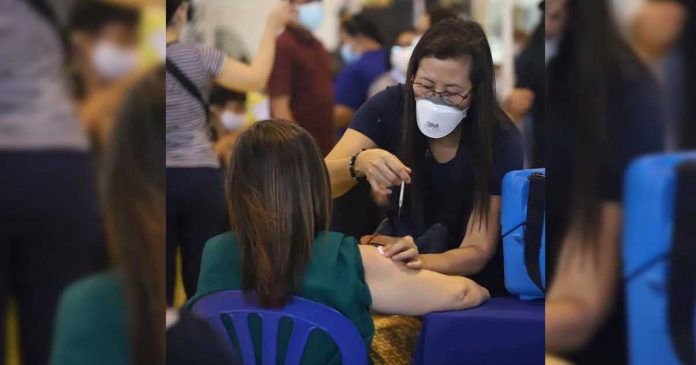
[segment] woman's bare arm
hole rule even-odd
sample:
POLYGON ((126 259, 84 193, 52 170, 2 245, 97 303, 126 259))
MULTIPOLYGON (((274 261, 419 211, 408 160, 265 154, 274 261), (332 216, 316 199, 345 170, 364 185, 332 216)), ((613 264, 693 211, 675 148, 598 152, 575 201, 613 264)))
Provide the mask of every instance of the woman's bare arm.
POLYGON ((546 315, 545 319, 546 337, 546 351, 553 353, 561 353, 581 348, 593 335, 612 309, 616 286, 619 279, 619 248, 621 221, 621 206, 617 203, 602 203, 599 220, 600 224, 596 243, 602 252, 596 255, 588 250, 580 250, 582 243, 582 231, 578 228, 571 228, 564 240, 561 250, 554 280, 546 297, 546 315))
POLYGON ((479 305, 490 297, 487 290, 468 278, 456 276, 449 276, 426 270, 415 270, 406 268, 403 264, 384 257, 374 246, 360 245, 360 251, 365 271, 365 278, 371 292, 373 309, 383 313, 413 315, 422 315, 433 311, 456 310, 467 308, 479 305))

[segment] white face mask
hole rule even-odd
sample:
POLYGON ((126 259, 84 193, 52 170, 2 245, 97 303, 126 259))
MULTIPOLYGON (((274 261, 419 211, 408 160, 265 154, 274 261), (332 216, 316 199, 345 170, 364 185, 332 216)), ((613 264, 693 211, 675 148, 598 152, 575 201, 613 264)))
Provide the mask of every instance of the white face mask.
POLYGON ((137 67, 139 55, 137 49, 127 49, 116 45, 107 41, 101 41, 96 45, 92 55, 92 62, 97 72, 104 78, 108 80, 113 80, 123 77, 132 71, 137 67))
POLYGON ((234 131, 240 128, 244 125, 246 119, 246 115, 242 113, 237 113, 226 110, 221 114, 220 120, 223 127, 229 131, 234 131))
POLYGON ((414 49, 420 38, 421 37, 416 37, 409 46, 400 46, 396 45, 391 48, 390 57, 390 62, 394 70, 398 71, 404 75, 406 75, 410 59, 414 49))
POLYGON ((431 98, 427 99, 417 99, 416 104, 416 114, 417 124, 421 132, 427 137, 436 139, 444 137, 450 134, 460 123, 467 115, 468 108, 463 110, 457 108, 449 105, 446 105, 437 98, 431 98))

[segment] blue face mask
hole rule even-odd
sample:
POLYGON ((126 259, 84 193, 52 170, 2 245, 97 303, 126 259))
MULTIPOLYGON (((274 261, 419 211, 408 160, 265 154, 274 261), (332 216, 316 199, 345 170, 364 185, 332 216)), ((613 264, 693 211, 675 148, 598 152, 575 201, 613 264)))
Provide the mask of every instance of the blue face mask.
POLYGON ((351 63, 358 60, 360 58, 360 54, 355 53, 350 45, 346 43, 345 43, 341 46, 340 50, 340 54, 344 62, 347 64, 351 63))
POLYGON ((297 7, 299 22, 306 28, 311 31, 317 30, 322 23, 324 16, 324 10, 321 2, 314 1, 309 3, 298 5, 297 7))

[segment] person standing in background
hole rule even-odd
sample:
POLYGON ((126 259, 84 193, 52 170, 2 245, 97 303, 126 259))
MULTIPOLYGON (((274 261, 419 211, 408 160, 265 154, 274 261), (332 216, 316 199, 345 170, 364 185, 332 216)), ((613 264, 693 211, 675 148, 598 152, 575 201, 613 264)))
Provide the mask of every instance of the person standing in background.
POLYGON ((102 1, 80 0, 75 5, 69 18, 69 31, 71 59, 74 70, 73 83, 74 95, 78 102, 80 118, 90 137, 94 150, 100 151, 105 143, 118 103, 134 79, 140 79, 140 73, 136 71, 141 60, 138 44, 138 25, 141 17, 137 8, 102 1))
POLYGON ((210 102, 210 107, 211 127, 214 135, 215 143, 215 151, 224 169, 229 165, 230 155, 233 147, 240 134, 247 126, 247 94, 240 92, 228 90, 220 87, 216 87, 211 91, 210 102))
POLYGON ((201 255, 206 240, 226 230, 228 223, 220 165, 207 131, 207 106, 204 97, 213 81, 228 89, 248 91, 261 89, 267 82, 275 54, 274 42, 277 32, 284 28, 291 15, 290 5, 283 0, 270 12, 256 57, 249 65, 228 57, 219 49, 179 42, 182 30, 187 21, 190 3, 185 0, 172 0, 167 2, 166 140, 167 260, 167 302, 171 307, 174 297, 177 247, 181 250, 184 289, 188 296, 196 292, 201 255))
POLYGON ((64 65, 66 58, 65 24, 73 3, 67 1, 54 7, 51 2, 36 0, 2 0, 0 6, 0 133, 0 364, 5 360, 5 320, 9 298, 15 298, 18 318, 20 350, 23 365, 43 365, 47 364, 56 308, 60 294, 68 283, 94 271, 103 265, 105 249, 103 227, 96 189, 95 175, 87 152, 89 144, 70 96, 64 65))
POLYGON ((663 95, 662 99, 663 105, 666 136, 666 146, 668 150, 674 150, 678 148, 679 131, 683 116, 684 104, 684 80, 685 68, 684 53, 679 41, 687 19, 686 0, 633 0, 636 4, 635 13, 629 15, 618 9, 623 5, 615 2, 614 5, 618 12, 619 23, 627 37, 628 41, 642 61, 650 68, 660 85, 663 95))
POLYGON ((380 75, 387 71, 387 52, 384 48, 384 41, 375 24, 364 14, 357 14, 341 22, 341 36, 342 42, 341 55, 346 65, 337 76, 334 86, 336 97, 336 105, 334 113, 335 124, 341 134, 352 119, 356 111, 367 99, 370 86, 380 75))
POLYGON ((335 144, 335 130, 332 122, 333 118, 334 98, 331 77, 329 56, 321 42, 312 34, 322 23, 324 16, 324 9, 321 0, 295 0, 291 2, 296 8, 299 18, 290 22, 283 33, 278 37, 276 43, 277 53, 268 85, 271 113, 271 117, 297 122, 311 134, 317 142, 325 156, 335 144))

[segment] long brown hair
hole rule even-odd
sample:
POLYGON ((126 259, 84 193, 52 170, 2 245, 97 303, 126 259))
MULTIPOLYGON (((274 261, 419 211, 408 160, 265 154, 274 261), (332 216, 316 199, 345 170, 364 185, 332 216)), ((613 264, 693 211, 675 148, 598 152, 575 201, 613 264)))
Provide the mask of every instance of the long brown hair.
POLYGON ((160 67, 130 90, 116 118, 112 136, 104 161, 104 196, 111 257, 117 263, 124 281, 133 364, 140 365, 164 365, 164 318, 165 296, 164 292, 165 216, 165 87, 164 68, 160 67))
POLYGON ((260 305, 266 307, 284 306, 299 289, 302 275, 310 256, 311 248, 317 234, 328 229, 331 212, 331 204, 328 172, 323 161, 321 151, 308 132, 296 124, 283 120, 268 120, 257 122, 240 136, 232 154, 231 161, 227 174, 227 193, 231 226, 237 234, 241 256, 243 287, 244 292, 255 292, 260 305))

